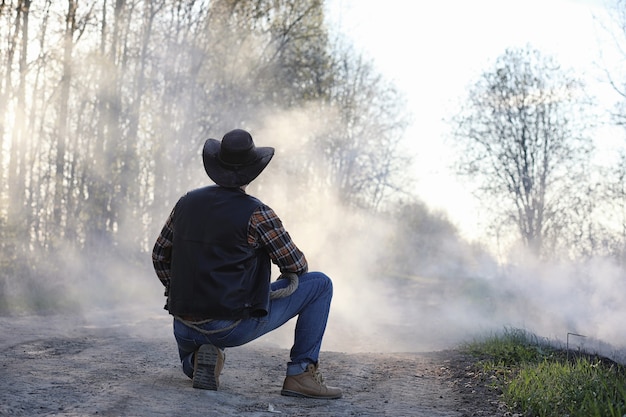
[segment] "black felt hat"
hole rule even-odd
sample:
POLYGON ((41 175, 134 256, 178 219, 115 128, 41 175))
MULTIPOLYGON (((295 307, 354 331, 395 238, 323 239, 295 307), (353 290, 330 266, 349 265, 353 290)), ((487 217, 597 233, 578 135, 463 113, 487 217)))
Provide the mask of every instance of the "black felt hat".
POLYGON ((274 147, 256 147, 249 132, 241 129, 235 129, 225 134, 221 142, 215 139, 207 139, 203 148, 203 162, 206 173, 216 184, 225 187, 238 187, 248 184, 258 176, 268 164, 274 155, 274 147))

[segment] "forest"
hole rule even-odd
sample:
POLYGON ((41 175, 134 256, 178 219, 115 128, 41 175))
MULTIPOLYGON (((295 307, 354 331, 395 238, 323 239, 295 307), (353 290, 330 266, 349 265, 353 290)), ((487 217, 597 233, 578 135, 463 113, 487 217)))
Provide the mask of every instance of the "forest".
POLYGON ((339 195, 343 204, 369 210, 381 206, 389 195, 397 190, 403 161, 399 140, 407 119, 399 93, 346 45, 331 38, 324 25, 323 1, 190 1, 186 0, 46 1, 15 0, 0 3, 0 27, 2 71, 0 85, 0 237, 3 294, 7 295, 14 276, 48 288, 56 275, 97 273, 114 258, 117 263, 144 262, 162 223, 179 196, 191 188, 210 182, 203 174, 199 150, 207 137, 220 137, 235 126, 252 130, 259 143, 278 147, 281 155, 275 162, 276 171, 258 186, 297 194, 296 188, 310 190, 308 194, 339 195), (90 259, 81 266, 69 259, 90 259))
MULTIPOLYGON (((500 276, 502 269, 484 242, 465 242, 443 213, 433 211, 411 194, 411 152, 402 135, 414 116, 408 113, 402 93, 376 70, 374 64, 326 26, 326 3, 321 0, 64 0, 4 0, 0 1, 0 215, 0 312, 72 308, 81 299, 115 298, 134 289, 132 276, 151 277, 150 251, 161 226, 178 198, 188 190, 210 183, 202 167, 200 151, 206 137, 217 138, 236 126, 251 131, 258 145, 276 147, 277 153, 268 170, 255 182, 252 193, 270 201, 319 265, 333 265, 324 253, 339 254, 343 270, 354 270, 403 282, 465 281, 458 291, 485 293, 476 276, 500 276)), ((458 161, 460 174, 479 179, 484 201, 493 201, 494 237, 506 231, 516 249, 522 247, 541 259, 588 259, 602 256, 622 265, 626 255, 626 192, 623 186, 626 163, 595 172, 590 162, 593 138, 584 135, 594 122, 585 117, 591 103, 579 93, 585 86, 539 51, 530 48, 506 50, 476 83, 463 110, 451 120, 457 142, 466 149, 463 160, 458 161)), ((617 107, 614 122, 623 125, 626 111, 617 107)), ((623 20, 624 3, 618 0, 615 17, 623 20)), ((620 78, 613 79, 617 91, 625 92, 620 78)))

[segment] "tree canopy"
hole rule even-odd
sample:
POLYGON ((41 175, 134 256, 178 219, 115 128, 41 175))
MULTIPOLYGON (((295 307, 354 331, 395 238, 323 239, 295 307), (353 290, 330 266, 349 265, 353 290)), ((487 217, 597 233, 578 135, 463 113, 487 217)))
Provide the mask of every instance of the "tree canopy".
POLYGON ((455 120, 455 136, 463 151, 458 167, 460 173, 470 177, 479 184, 481 196, 495 215, 495 221, 501 225, 513 224, 524 244, 537 254, 553 249, 570 225, 570 221, 580 206, 580 200, 585 199, 589 165, 592 146, 588 131, 590 124, 586 118, 589 101, 585 95, 582 82, 560 67, 552 58, 529 47, 508 50, 497 59, 494 67, 484 72, 468 94, 467 104, 455 120))

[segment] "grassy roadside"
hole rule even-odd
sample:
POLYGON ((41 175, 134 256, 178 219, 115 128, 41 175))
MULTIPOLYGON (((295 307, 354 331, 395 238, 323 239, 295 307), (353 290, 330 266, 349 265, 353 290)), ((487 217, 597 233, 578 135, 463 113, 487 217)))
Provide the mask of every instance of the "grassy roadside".
POLYGON ((493 382, 502 393, 502 399, 512 411, 521 412, 524 416, 543 417, 626 417, 626 367, 604 358, 592 355, 571 354, 542 344, 537 338, 522 330, 508 329, 500 335, 494 335, 484 340, 471 342, 463 346, 463 350, 478 358, 477 365, 480 371, 490 375, 493 382))

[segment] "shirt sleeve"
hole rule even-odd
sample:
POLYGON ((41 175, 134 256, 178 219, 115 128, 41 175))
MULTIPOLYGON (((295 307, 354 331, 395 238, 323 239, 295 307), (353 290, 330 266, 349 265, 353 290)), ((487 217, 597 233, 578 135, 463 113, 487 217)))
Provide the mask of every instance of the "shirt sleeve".
POLYGON ((271 259, 279 268, 281 273, 286 272, 295 273, 300 276, 308 271, 308 264, 304 255, 293 242, 290 236, 283 226, 281 221, 273 210, 266 205, 262 205, 252 213, 249 223, 248 238, 248 242, 252 247, 257 248, 261 247, 266 249, 271 259))
POLYGON ((152 252, 152 259, 154 268, 157 276, 167 290, 169 287, 171 276, 171 259, 173 240, 173 228, 172 226, 175 207, 170 214, 157 239, 152 252))

